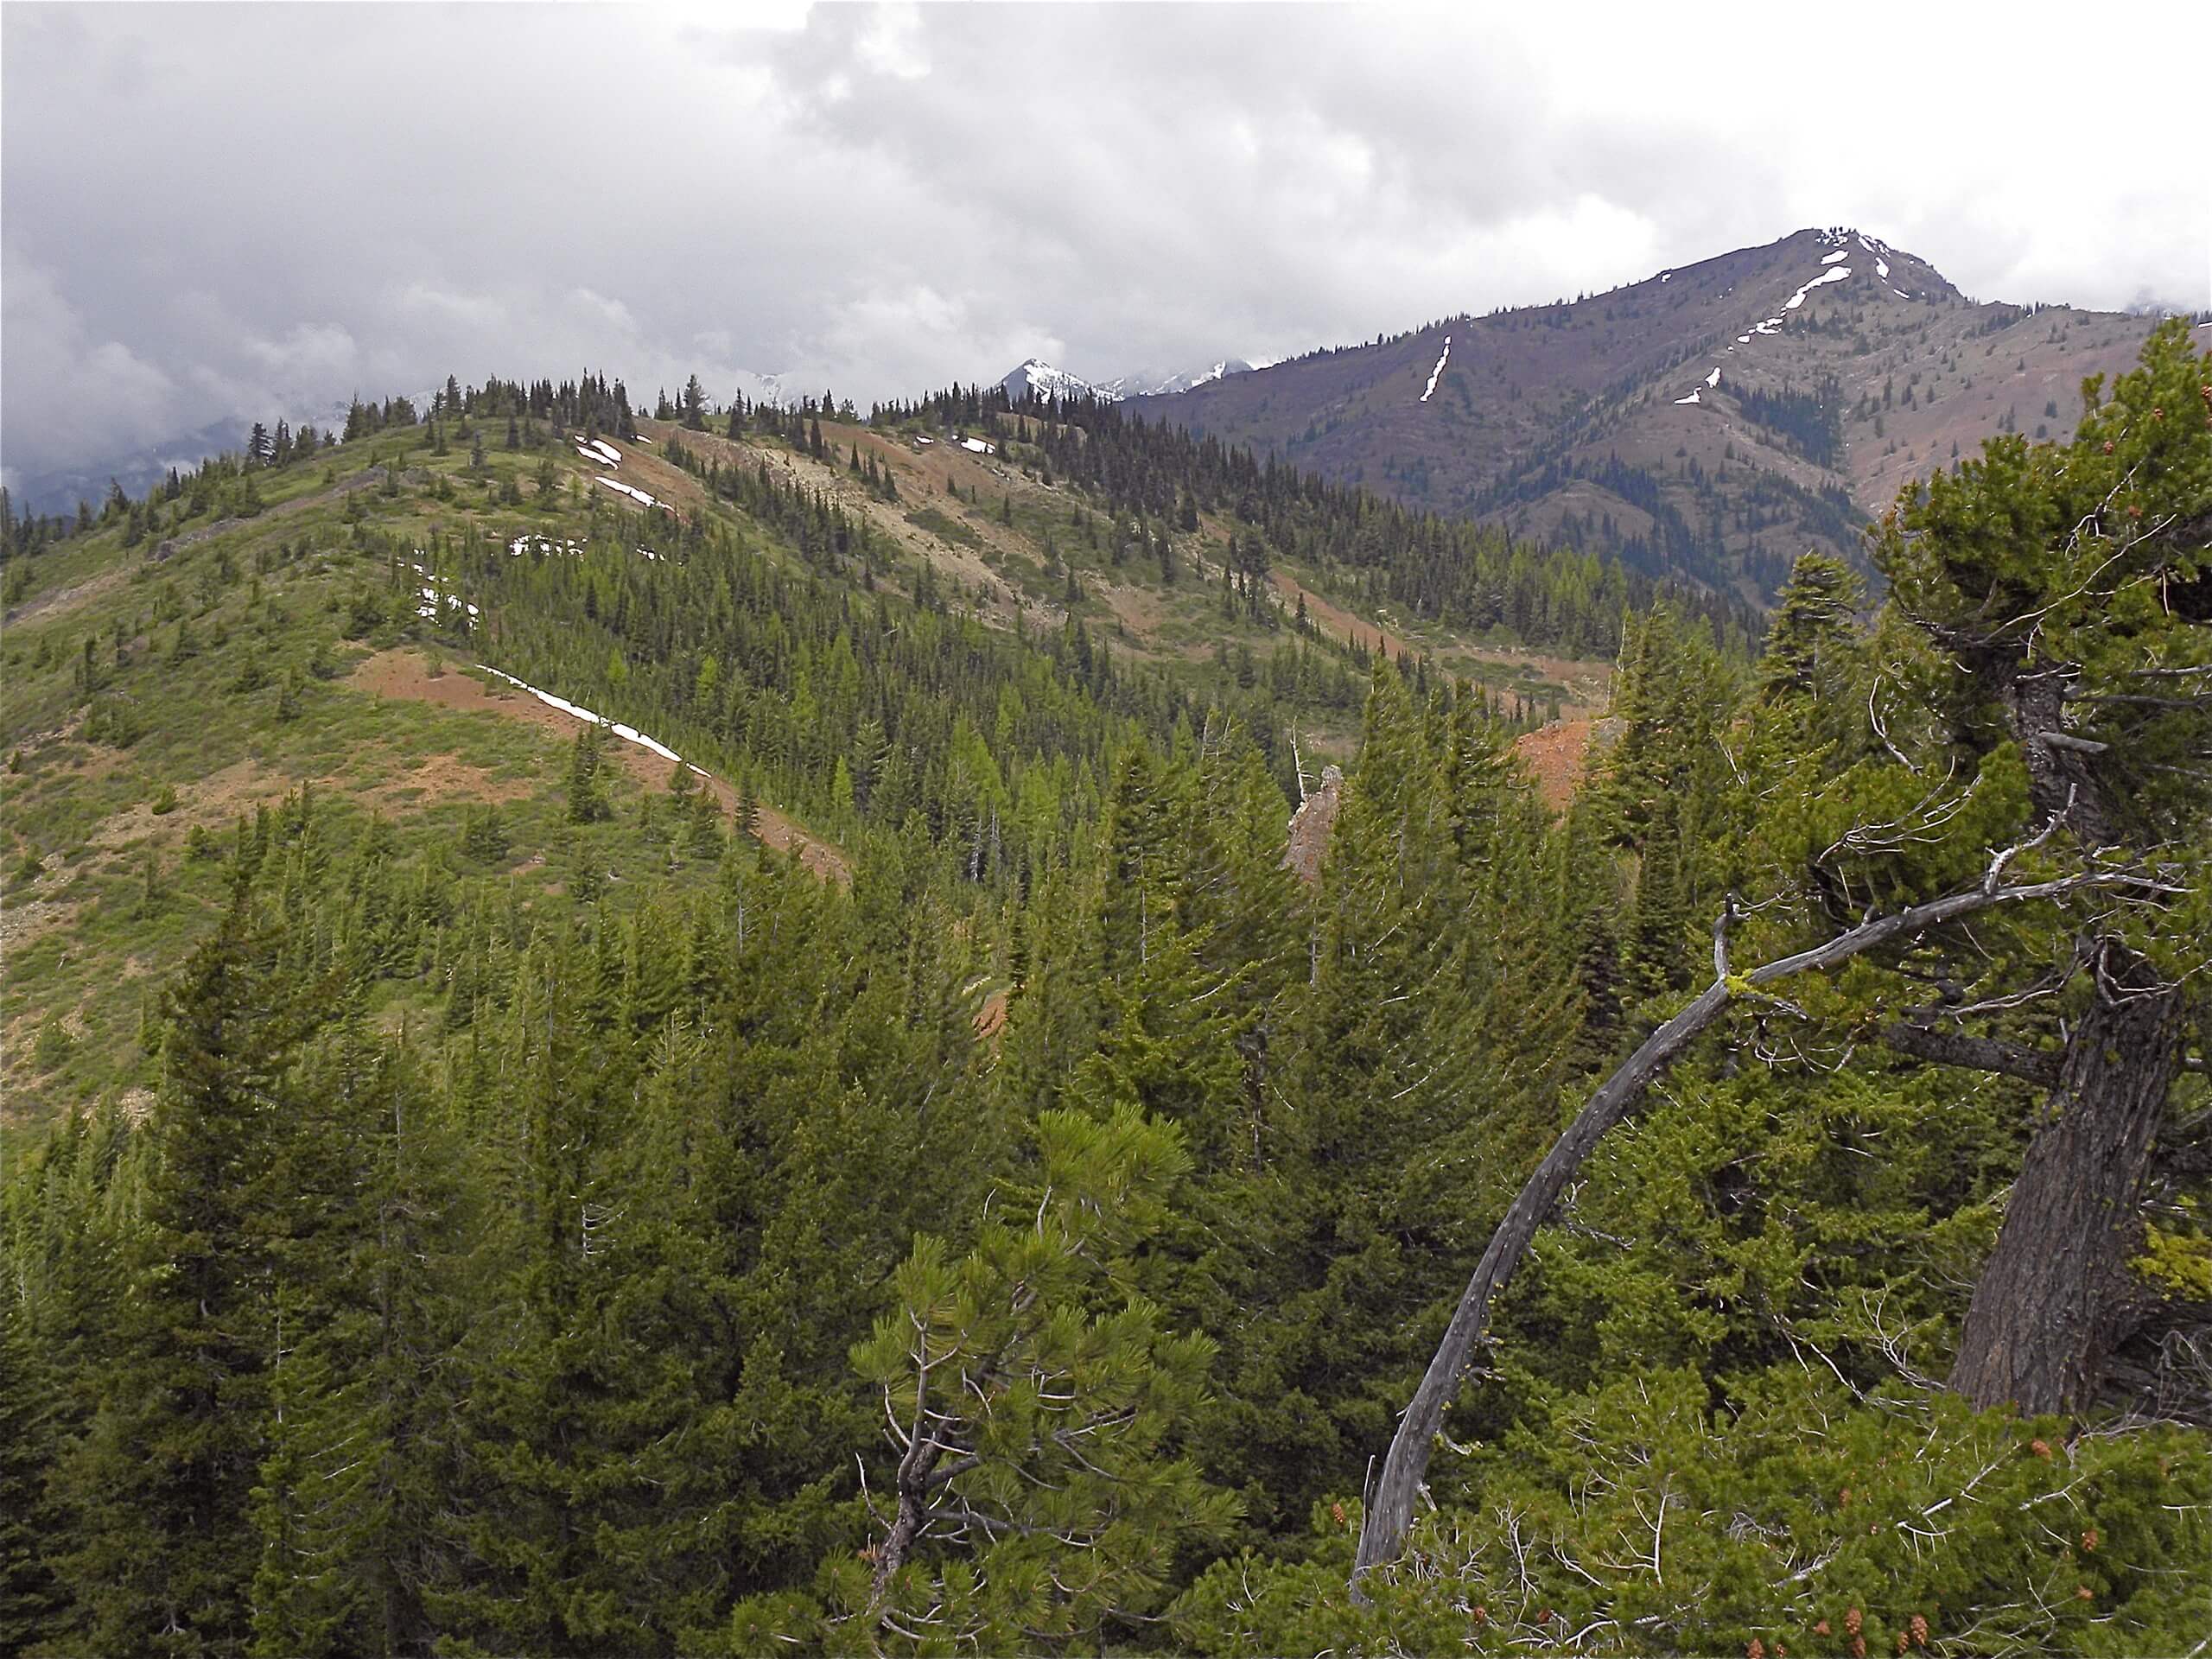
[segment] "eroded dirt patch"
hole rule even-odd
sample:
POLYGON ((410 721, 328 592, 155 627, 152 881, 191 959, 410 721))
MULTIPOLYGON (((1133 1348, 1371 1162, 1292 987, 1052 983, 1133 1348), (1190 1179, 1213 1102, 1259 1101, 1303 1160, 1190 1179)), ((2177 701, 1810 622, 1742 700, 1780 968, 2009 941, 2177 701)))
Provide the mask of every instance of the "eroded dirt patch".
POLYGON ((1618 741, 1624 723, 1617 718, 1568 719, 1554 721, 1521 736, 1511 745, 1516 754, 1530 774, 1545 804, 1554 812, 1564 812, 1599 757, 1618 741))
MULTIPOLYGON (((563 742, 572 741, 582 721, 522 691, 506 687, 493 692, 468 673, 450 670, 435 677, 419 651, 400 648, 380 652, 361 662, 346 683, 372 696, 427 702, 464 712, 486 714, 531 724, 563 742)), ((768 806, 756 804, 758 837, 772 850, 784 851, 796 847, 804 863, 818 875, 843 884, 850 881, 850 868, 840 850, 801 829, 785 815, 768 806)), ((669 762, 634 744, 613 739, 602 752, 607 761, 619 766, 641 787, 665 791, 671 769, 669 762)), ((734 810, 737 791, 722 779, 706 779, 725 814, 734 810)), ((386 787, 414 788, 412 781, 402 780, 386 787)), ((455 761, 455 772, 474 772, 455 761)), ((526 787, 501 784, 524 794, 526 787)))
POLYGON ((24 603, 6 612, 5 620, 10 626, 42 615, 64 612, 122 585, 128 579, 129 570, 119 566, 104 571, 88 580, 27 600, 24 603))

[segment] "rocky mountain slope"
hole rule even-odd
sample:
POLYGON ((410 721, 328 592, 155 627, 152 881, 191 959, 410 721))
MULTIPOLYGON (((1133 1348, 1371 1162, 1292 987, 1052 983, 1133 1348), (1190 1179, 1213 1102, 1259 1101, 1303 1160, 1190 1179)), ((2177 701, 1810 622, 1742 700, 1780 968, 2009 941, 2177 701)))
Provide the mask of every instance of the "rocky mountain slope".
POLYGON ((2129 365, 2151 321, 2137 315, 1973 302, 1925 260, 1852 229, 1805 230, 1764 246, 1745 249, 1571 302, 1443 320, 1379 343, 1321 352, 1158 399, 1135 399, 1135 411, 1268 453, 1336 480, 1363 483, 1421 507, 1497 522, 1544 542, 1617 555, 1641 569, 1688 575, 1755 601, 1772 594, 1796 555, 1815 545, 1852 555, 1861 527, 1906 482, 2004 430, 2065 438, 2080 416, 2082 378, 2129 365))

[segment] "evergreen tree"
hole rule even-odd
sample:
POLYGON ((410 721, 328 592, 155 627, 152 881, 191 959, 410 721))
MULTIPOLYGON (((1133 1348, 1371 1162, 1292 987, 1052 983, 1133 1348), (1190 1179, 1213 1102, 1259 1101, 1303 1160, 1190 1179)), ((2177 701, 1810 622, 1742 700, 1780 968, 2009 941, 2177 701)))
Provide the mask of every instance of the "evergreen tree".
MULTIPOLYGON (((933 1646, 941 1641, 1000 1648, 1070 1642, 1095 1646, 1106 1628, 1160 1605, 1179 1552, 1222 1535, 1235 1506, 1174 1452, 1178 1425, 1203 1401, 1211 1341, 1169 1333, 1145 1299, 1116 1288, 1148 1226, 1156 1225, 1188 1160, 1172 1129, 1126 1113, 1103 1123, 1077 1114, 1046 1114, 1037 1125, 1041 1197, 986 1224, 972 1252, 956 1262, 936 1239, 924 1238, 893 1276, 897 1308, 854 1353, 855 1363, 880 1389, 897 1462, 883 1481, 890 1510, 867 1564, 842 1563, 829 1581, 837 1611, 862 1618, 873 1643, 933 1646)), ((793 1627, 800 1607, 776 1602, 740 1605, 730 1633, 740 1647, 793 1627)))
POLYGON ((241 880, 215 933, 194 952, 169 998, 164 1084, 151 1125, 156 1144, 140 1205, 145 1222, 136 1298, 123 1309, 124 1356, 99 1381, 99 1409, 63 1469, 60 1487, 73 1513, 73 1543, 56 1565, 82 1611, 86 1641, 96 1650, 192 1654, 243 1653, 250 1634, 251 1496, 264 1448, 278 1266, 270 1220, 293 1213, 296 1198, 275 1180, 296 1098, 288 1084, 293 1058, 317 1014, 317 989, 279 971, 282 938, 257 920, 251 892, 241 880))
POLYGON ((587 824, 612 817, 613 810, 599 783, 599 770, 602 760, 603 734, 597 723, 587 723, 573 741, 568 781, 568 821, 573 824, 587 824))
POLYGON ((48 1558, 60 1520, 47 1494, 58 1446, 50 1377, 31 1340, 21 1304, 12 1291, 0 1297, 0 1646, 11 1652, 32 1652, 58 1645, 65 1610, 62 1595, 48 1558))

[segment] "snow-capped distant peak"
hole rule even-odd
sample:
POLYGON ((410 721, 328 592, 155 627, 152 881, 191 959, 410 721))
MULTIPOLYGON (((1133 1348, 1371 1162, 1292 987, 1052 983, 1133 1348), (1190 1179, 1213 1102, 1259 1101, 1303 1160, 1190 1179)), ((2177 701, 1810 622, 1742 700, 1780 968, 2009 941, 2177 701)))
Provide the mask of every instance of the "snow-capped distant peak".
POLYGON ((1153 370, 1138 371, 1104 383, 1101 389, 1103 393, 1122 397, 1170 396, 1269 365, 1268 360, 1252 361, 1232 358, 1214 362, 1199 370, 1166 373, 1153 370))
POLYGON ((1032 399, 1098 397, 1111 400, 1114 394, 1034 357, 1031 358, 1004 377, 1001 382, 1013 401, 1017 403, 1032 399))
POLYGON ((1051 397, 1095 397, 1106 403, 1128 398, 1174 395, 1272 365, 1272 359, 1221 359, 1195 371, 1168 372, 1141 371, 1100 382, 1091 382, 1033 357, 1005 376, 1001 382, 1014 402, 1051 397))

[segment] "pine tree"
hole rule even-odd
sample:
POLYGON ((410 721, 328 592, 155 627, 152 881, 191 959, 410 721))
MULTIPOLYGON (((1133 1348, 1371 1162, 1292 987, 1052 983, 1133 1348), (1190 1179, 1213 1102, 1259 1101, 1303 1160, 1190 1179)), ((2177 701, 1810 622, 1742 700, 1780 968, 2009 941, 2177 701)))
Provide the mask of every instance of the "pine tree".
POLYGON ((1813 695, 1834 677, 1840 665, 1839 658, 1853 644, 1856 613, 1863 594, 1863 583, 1847 566, 1832 556, 1815 550, 1800 556, 1781 594, 1758 675, 1762 696, 1770 701, 1787 690, 1813 695))
MULTIPOLYGON (((1223 1535, 1236 1507, 1174 1452, 1179 1426, 1203 1400, 1213 1344, 1205 1337, 1171 1335, 1149 1302, 1112 1288, 1149 1228, 1158 1224, 1188 1160, 1173 1129, 1125 1113, 1103 1123, 1077 1113, 1051 1113, 1037 1123, 1040 1198, 986 1223, 971 1253, 956 1262, 937 1239, 922 1239, 893 1277, 898 1307, 854 1353, 855 1364, 881 1390, 897 1463, 882 1481, 892 1512, 868 1554, 872 1573, 848 1562, 831 1580, 839 1611, 861 1615, 877 1641, 899 1641, 923 1617, 952 1637, 993 1648, 1060 1641, 1095 1646, 1105 1628, 1161 1604, 1179 1553, 1223 1535)), ((791 1610, 756 1605, 736 1610, 731 1633, 741 1640, 791 1610)))
POLYGON ((286 1081, 293 1056, 317 1014, 320 988, 279 972, 282 938, 258 922, 251 892, 241 880, 217 931, 194 952, 169 999, 164 1084, 152 1124, 156 1147, 141 1201, 145 1224, 136 1299, 124 1308, 124 1357, 101 1379, 99 1412, 64 1468, 61 1484, 76 1517, 73 1543, 57 1565, 84 1613, 88 1642, 97 1650, 190 1654, 242 1652, 250 1633, 251 1493, 262 1455, 274 1342, 274 1275, 278 1268, 267 1221, 291 1206, 272 1181, 294 1101, 286 1081))
POLYGON ((12 1288, 0 1296, 0 1649, 25 1654, 54 1646, 62 1627, 66 1605, 49 1562, 61 1521, 47 1493, 58 1447, 51 1378, 31 1341, 22 1306, 12 1288))
POLYGON ((603 735, 597 723, 588 723, 578 734, 572 745, 571 762, 568 776, 567 821, 574 824, 586 824, 610 818, 613 811, 599 784, 598 776, 602 757, 603 735))

